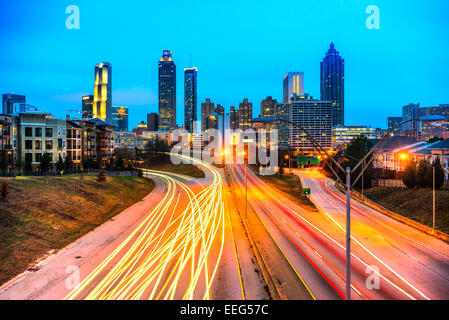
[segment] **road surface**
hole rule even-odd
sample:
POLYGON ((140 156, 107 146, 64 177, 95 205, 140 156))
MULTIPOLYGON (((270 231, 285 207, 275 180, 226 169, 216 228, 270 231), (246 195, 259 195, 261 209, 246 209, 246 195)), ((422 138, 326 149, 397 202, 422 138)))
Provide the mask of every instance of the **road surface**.
POLYGON ((23 273, 0 288, 0 299, 243 299, 241 283, 229 219, 229 215, 225 213, 222 194, 222 178, 217 169, 205 163, 199 162, 205 174, 205 179, 194 179, 189 177, 145 169, 144 174, 154 180, 156 184, 155 190, 143 200, 129 208, 98 228, 39 264, 36 271, 23 273))
MULTIPOLYGON (((284 194, 262 181, 252 170, 248 170, 248 201, 257 213, 310 291, 318 299, 345 299, 345 278, 344 274, 345 260, 345 216, 346 212, 344 196, 333 188, 326 185, 326 179, 316 171, 296 172, 303 179, 305 186, 311 188, 313 201, 317 204, 319 212, 308 211, 289 200, 284 194)), ((352 219, 352 299, 449 299, 449 245, 359 204, 354 204, 352 219)), ((238 164, 234 169, 242 189, 244 185, 244 167, 238 164)))

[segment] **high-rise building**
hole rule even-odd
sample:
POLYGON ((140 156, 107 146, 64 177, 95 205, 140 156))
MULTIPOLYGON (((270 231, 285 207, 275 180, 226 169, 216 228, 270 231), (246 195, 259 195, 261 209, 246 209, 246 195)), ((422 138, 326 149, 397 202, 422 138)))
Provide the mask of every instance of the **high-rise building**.
POLYGON ((158 63, 158 73, 159 95, 159 130, 164 131, 170 131, 176 128, 176 66, 172 58, 172 55, 169 50, 163 50, 163 54, 158 63))
POLYGON ((117 131, 128 131, 128 107, 126 106, 113 106, 112 109, 112 125, 114 125, 114 129, 117 131))
MULTIPOLYGON (((276 121, 275 124, 274 128, 278 130, 278 145, 283 146, 285 146, 289 144, 289 124, 285 122, 281 121, 276 121)), ((274 106, 274 114, 272 115, 264 115, 267 116, 273 116, 281 120, 288 121, 289 121, 289 113, 290 105, 287 103, 276 103, 274 106)))
MULTIPOLYGON (((306 130, 315 141, 325 149, 330 149, 332 142, 332 111, 333 103, 329 101, 321 101, 313 99, 307 95, 305 96, 297 96, 290 102, 289 119, 290 121, 306 130)), ((289 126, 289 143, 292 148, 303 150, 313 151, 314 149, 313 145, 303 131, 294 126, 289 126)))
POLYGON ((275 105, 277 104, 277 100, 276 99, 272 99, 272 96, 267 96, 266 98, 261 101, 260 111, 260 115, 263 117, 273 117, 275 113, 275 105))
POLYGON ((389 117, 388 116, 387 121, 388 130, 393 129, 393 131, 392 130, 391 135, 396 136, 402 135, 401 134, 401 127, 397 127, 402 121, 402 117, 389 117), (394 129, 392 128, 396 128, 394 129))
POLYGON ((221 104, 217 104, 217 106, 215 110, 216 113, 220 115, 224 115, 224 108, 221 104))
POLYGON ((93 112, 94 96, 92 95, 87 95, 82 97, 82 118, 87 120, 90 119, 94 118, 93 112))
POLYGON ((292 95, 294 94, 299 96, 300 95, 304 95, 304 73, 302 72, 289 72, 284 76, 283 85, 283 103, 287 103, 292 100, 292 95))
POLYGON ((239 128, 243 131, 247 130, 247 129, 251 128, 252 124, 251 123, 253 117, 252 116, 252 103, 247 100, 249 99, 245 98, 244 98, 243 102, 239 103, 239 128))
POLYGON ((2 113, 5 114, 10 115, 14 114, 15 104, 21 104, 21 103, 25 104, 26 102, 26 97, 23 95, 18 95, 10 93, 6 94, 2 94, 2 113))
POLYGON ((230 129, 233 130, 239 129, 239 111, 237 108, 236 110, 234 106, 231 106, 230 109, 230 129))
POLYGON ((100 63, 95 66, 95 75, 94 96, 93 113, 93 117, 110 123, 112 120, 112 83, 111 64, 107 62, 103 62, 105 63, 100 63))
POLYGON ((438 115, 445 117, 445 122, 438 126, 436 126, 431 123, 425 122, 421 122, 421 135, 420 140, 426 141, 433 137, 437 137, 442 138, 446 137, 449 133, 449 104, 441 104, 438 106, 423 107, 419 108, 418 113, 419 117, 438 115))
POLYGON ((193 67, 194 68, 188 68, 184 69, 184 96, 185 100, 184 104, 185 108, 185 130, 189 132, 196 132, 196 128, 194 126, 197 120, 197 68, 193 67))
POLYGON ((148 114, 147 115, 147 130, 153 132, 158 131, 158 114, 156 113, 150 113, 148 114))
POLYGON ((413 119, 418 119, 419 115, 419 110, 420 104, 409 103, 408 105, 403 106, 402 111, 402 121, 406 121, 410 122, 404 123, 401 127, 401 128, 403 135, 416 139, 418 139, 419 133, 419 123, 418 121, 413 119), (408 120, 413 120, 412 122, 408 120))
POLYGON ((215 104, 208 98, 206 98, 205 102, 201 103, 201 130, 204 131, 209 128, 208 123, 209 119, 209 115, 215 112, 215 104))
POLYGON ((332 126, 344 126, 344 59, 340 56, 338 51, 334 49, 334 45, 331 41, 330 47, 320 65, 321 99, 323 101, 331 101, 333 104, 332 126))

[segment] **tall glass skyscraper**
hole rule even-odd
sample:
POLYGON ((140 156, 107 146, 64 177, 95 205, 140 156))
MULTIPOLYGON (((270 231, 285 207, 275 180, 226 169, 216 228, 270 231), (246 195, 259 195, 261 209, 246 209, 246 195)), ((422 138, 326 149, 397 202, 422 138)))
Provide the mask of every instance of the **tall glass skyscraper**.
POLYGON ((112 88, 111 84, 112 80, 111 73, 111 64, 107 62, 96 64, 95 69, 94 99, 93 106, 93 117, 102 120, 106 122, 111 123, 112 119, 112 88))
POLYGON ((195 132, 197 131, 194 125, 197 120, 197 68, 193 67, 184 69, 184 97, 185 99, 184 103, 185 109, 185 129, 189 132, 195 132))
POLYGON ((331 42, 330 47, 321 63, 320 71, 321 89, 321 101, 331 101, 333 105, 332 126, 344 126, 344 59, 340 56, 338 51, 334 47, 333 41, 331 42))
POLYGON ((163 50, 163 54, 158 63, 158 67, 159 99, 159 131, 170 131, 174 129, 176 125, 176 66, 172 58, 172 55, 169 50, 163 50))
POLYGON ((283 85, 283 103, 287 103, 291 101, 293 95, 301 96, 304 95, 304 73, 302 72, 289 72, 284 76, 283 85))

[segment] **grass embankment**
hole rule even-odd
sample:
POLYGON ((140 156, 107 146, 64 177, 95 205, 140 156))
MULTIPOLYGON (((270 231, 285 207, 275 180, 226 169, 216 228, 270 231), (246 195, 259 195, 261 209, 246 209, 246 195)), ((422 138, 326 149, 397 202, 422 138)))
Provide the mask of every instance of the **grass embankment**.
POLYGON ((149 169, 163 171, 171 172, 172 173, 184 175, 196 178, 204 178, 205 176, 204 172, 196 166, 189 164, 184 164, 182 163, 178 165, 172 164, 169 158, 162 161, 152 162, 145 168, 149 169))
MULTIPOLYGON (((417 189, 390 188, 388 187, 377 187, 365 190, 364 195, 371 200, 396 213, 425 225, 432 227, 433 215, 433 202, 432 189, 427 188, 417 189)), ((449 233, 449 190, 436 190, 436 228, 442 232, 449 233)))
POLYGON ((310 201, 308 197, 303 195, 302 192, 303 187, 300 179, 297 175, 293 174, 281 174, 277 173, 273 175, 258 175, 261 179, 272 187, 277 189, 284 193, 288 198, 304 208, 305 209, 311 211, 318 211, 314 204, 310 201))
POLYGON ((27 269, 29 265, 49 251, 55 249, 60 249, 74 241, 112 217, 141 199, 154 189, 154 184, 151 180, 134 176, 122 177, 108 177, 106 182, 97 182, 97 177, 93 175, 72 175, 60 177, 18 177, 14 179, 10 178, 10 192, 5 200, 0 199, 0 285, 4 282, 27 269))

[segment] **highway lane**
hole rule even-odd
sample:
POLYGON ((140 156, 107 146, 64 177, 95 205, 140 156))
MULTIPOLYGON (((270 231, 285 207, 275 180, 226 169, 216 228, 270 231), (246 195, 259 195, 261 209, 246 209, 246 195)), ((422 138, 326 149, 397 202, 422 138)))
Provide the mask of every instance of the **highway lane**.
MULTIPOLYGON (((328 287, 333 289, 340 297, 344 297, 344 270, 345 254, 344 217, 345 211, 335 203, 328 200, 321 212, 308 212, 292 202, 281 193, 263 182, 250 170, 248 170, 248 180, 249 200, 257 206, 265 208, 259 211, 267 226, 277 236, 279 244, 285 249, 296 269, 318 299, 329 298, 330 290, 324 290, 325 286, 319 283, 318 275, 325 279, 328 287), (337 207, 335 217, 328 213, 337 207), (309 265, 300 262, 305 259, 309 265), (290 249, 293 245, 297 252, 290 249), (298 251, 303 257, 298 258, 298 251)), ((417 243, 407 240, 422 250, 422 255, 427 255, 429 260, 415 261, 418 257, 408 252, 409 248, 401 242, 392 243, 385 234, 385 223, 373 222, 368 226, 355 219, 353 225, 354 231, 352 269, 352 286, 354 299, 439 299, 447 297, 447 245, 433 239, 425 239, 430 242, 417 243), (379 268, 379 289, 372 288, 369 265, 379 268), (421 272, 425 274, 424 281, 420 276, 421 272), (424 265, 431 262, 432 267, 424 265), (396 248, 392 253, 390 248, 396 248)), ((236 172, 244 182, 242 166, 236 166, 236 172)), ((313 195, 317 196, 321 195, 311 183, 313 195)), ((417 232, 412 230, 410 236, 417 232)), ((310 180, 317 181, 315 176, 310 180)))
MULTIPOLYGON (((389 285, 388 281, 394 283, 393 289, 400 291, 395 285, 407 293, 404 298, 417 299, 449 299, 449 245, 442 241, 384 215, 353 200, 351 213, 353 244, 354 252, 370 264, 378 267, 382 276, 380 283, 389 285)), ((300 176, 306 186, 311 188, 313 200, 332 224, 343 232, 345 226, 346 204, 344 195, 340 192, 317 170, 298 171, 294 172, 300 176)))
MULTIPOLYGON (((119 225, 126 224, 127 220, 118 215, 116 220, 92 232, 42 265, 39 271, 22 275, 0 289, 0 299, 209 299, 242 299, 241 283, 228 216, 225 212, 222 197, 222 178, 217 169, 205 163, 199 162, 207 177, 201 180, 153 170, 145 170, 145 174, 158 181, 157 196, 146 200, 152 203, 137 213, 141 216, 123 229, 119 225), (74 286, 68 286, 73 279, 73 274, 65 272, 70 265, 80 274, 80 283, 74 286), (118 235, 114 234, 117 230, 124 231, 118 235), (82 248, 83 254, 79 253, 82 248)), ((129 219, 134 215, 128 214, 129 219)))
MULTIPOLYGON (((342 279, 337 276, 337 284, 328 277, 333 271, 318 253, 313 242, 306 231, 307 227, 300 227, 297 223, 296 214, 305 211, 287 198, 282 194, 262 181, 248 168, 248 201, 250 205, 255 211, 262 222, 300 279, 316 299, 340 299, 344 296, 340 288, 345 285, 342 279)), ((241 192, 244 192, 244 168, 240 165, 236 165, 235 167, 231 166, 230 169, 235 171, 235 176, 240 186, 241 192)))

